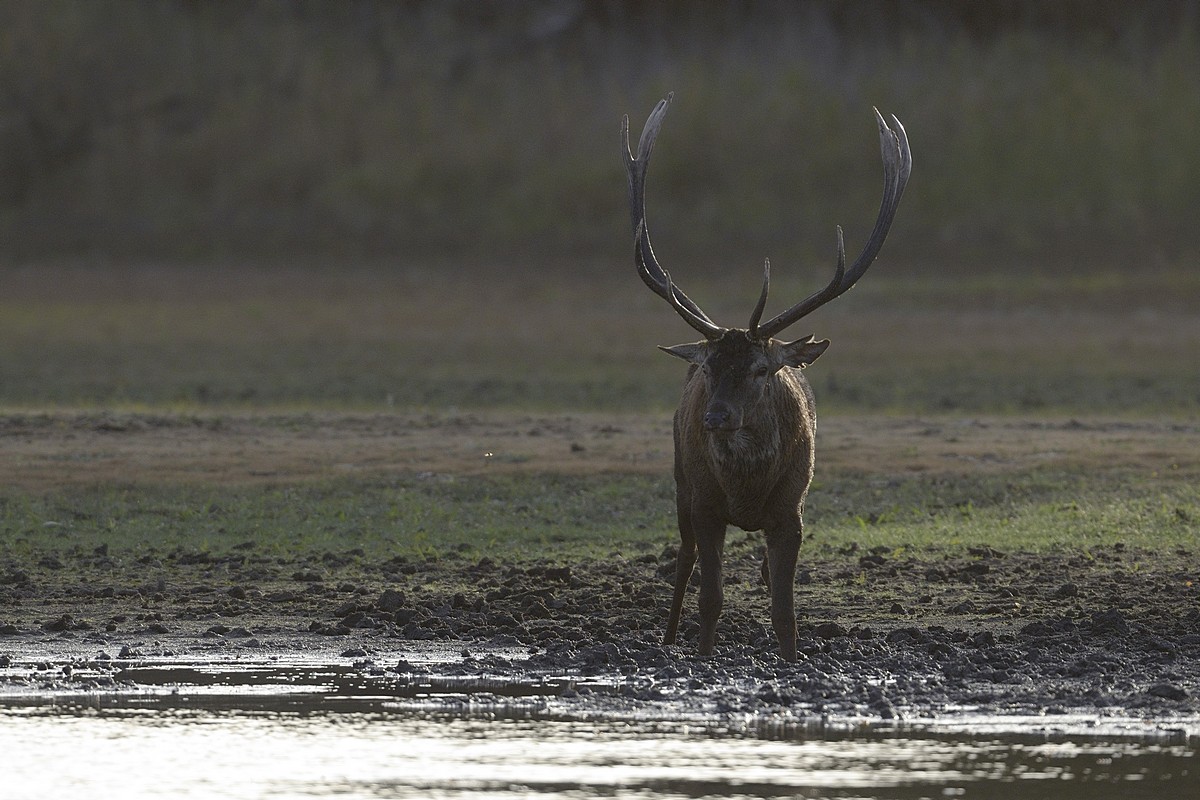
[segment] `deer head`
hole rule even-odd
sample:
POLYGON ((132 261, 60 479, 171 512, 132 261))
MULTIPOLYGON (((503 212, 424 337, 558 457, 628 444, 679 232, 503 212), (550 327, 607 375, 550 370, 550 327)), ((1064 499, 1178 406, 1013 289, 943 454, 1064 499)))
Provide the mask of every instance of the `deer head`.
POLYGON ((704 428, 713 432, 733 432, 743 427, 747 418, 754 416, 753 410, 768 393, 772 378, 782 367, 803 368, 817 359, 829 345, 828 339, 817 341, 811 336, 790 342, 754 337, 749 330, 725 329, 719 337, 705 341, 659 348, 670 354, 688 361, 701 372, 706 383, 708 400, 703 419, 704 428))
POLYGON ((886 238, 913 166, 908 141, 902 124, 893 116, 891 128, 876 109, 884 171, 884 192, 880 210, 870 238, 853 264, 847 270, 842 229, 837 226, 837 261, 833 280, 825 287, 762 324, 761 320, 769 294, 770 260, 764 262, 762 290, 746 329, 720 327, 674 283, 667 271, 658 263, 652 248, 645 214, 645 180, 649 159, 673 94, 669 94, 651 112, 640 137, 636 155, 630 150, 628 117, 623 117, 621 130, 627 170, 631 220, 635 233, 635 262, 643 282, 672 306, 684 321, 704 336, 704 341, 660 348, 691 363, 705 375, 709 401, 704 418, 705 427, 713 431, 731 431, 742 427, 746 414, 768 393, 772 377, 784 367, 803 368, 817 359, 829 345, 829 340, 816 340, 811 335, 789 342, 774 337, 808 314, 849 290, 873 263, 886 238))

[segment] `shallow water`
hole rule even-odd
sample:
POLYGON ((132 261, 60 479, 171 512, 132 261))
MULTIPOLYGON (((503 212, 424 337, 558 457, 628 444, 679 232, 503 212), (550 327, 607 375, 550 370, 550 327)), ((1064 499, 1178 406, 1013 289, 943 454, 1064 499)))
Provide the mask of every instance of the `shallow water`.
POLYGON ((531 679, 526 681, 447 676, 382 676, 350 667, 314 663, 144 663, 120 669, 110 692, 66 688, 0 692, 0 798, 268 798, 301 797, 396 798, 516 797, 571 798, 614 796, 648 798, 752 797, 909 798, 1200 798, 1197 738, 1134 719, 982 717, 964 709, 943 718, 902 725, 814 717, 791 719, 716 714, 620 704, 615 680, 531 679))
POLYGON ((681 723, 559 721, 430 716, 418 712, 258 711, 203 708, 100 708, 72 704, 0 710, 0 750, 3 754, 5 797, 249 798, 337 796, 355 798, 446 798, 467 796, 569 798, 597 796, 674 797, 1097 797, 1188 797, 1198 787, 1195 750, 1185 746, 1103 742, 1036 742, 997 738, 874 736, 803 737, 778 739, 733 735, 681 723))

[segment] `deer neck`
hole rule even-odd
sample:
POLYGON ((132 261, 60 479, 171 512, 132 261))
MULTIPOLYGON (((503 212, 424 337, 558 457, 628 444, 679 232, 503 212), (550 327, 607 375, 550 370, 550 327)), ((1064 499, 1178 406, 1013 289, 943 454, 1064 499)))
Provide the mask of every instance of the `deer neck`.
POLYGON ((764 478, 773 477, 777 470, 777 465, 783 461, 783 443, 777 411, 768 399, 759 413, 749 415, 744 426, 731 432, 705 432, 708 455, 713 472, 727 493, 736 493, 742 488, 751 493, 756 491, 761 493, 761 483, 764 478))

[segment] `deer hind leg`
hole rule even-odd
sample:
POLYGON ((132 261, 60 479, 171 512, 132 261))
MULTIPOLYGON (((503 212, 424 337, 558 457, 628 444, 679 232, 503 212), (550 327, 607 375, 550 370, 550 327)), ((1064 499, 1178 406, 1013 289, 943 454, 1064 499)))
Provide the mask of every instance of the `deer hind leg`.
POLYGON ((771 619, 782 657, 790 661, 795 661, 797 656, 797 636, 794 597, 794 583, 800 543, 802 538, 800 522, 797 518, 794 525, 767 531, 767 554, 764 565, 769 573, 768 585, 771 597, 771 619))

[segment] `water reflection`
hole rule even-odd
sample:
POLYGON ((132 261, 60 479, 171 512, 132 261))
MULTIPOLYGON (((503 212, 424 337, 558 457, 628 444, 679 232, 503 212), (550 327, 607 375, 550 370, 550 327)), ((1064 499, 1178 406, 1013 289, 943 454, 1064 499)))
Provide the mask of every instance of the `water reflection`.
POLYGON ((0 795, 6 798, 139 797, 271 798, 294 797, 406 798, 511 797, 571 798, 605 796, 669 798, 727 797, 936 798, 1200 798, 1200 774, 1194 746, 1124 742, 1047 742, 1025 737, 911 736, 860 732, 769 738, 680 722, 519 719, 520 714, 423 712, 417 707, 330 710, 297 700, 289 710, 257 710, 180 702, 151 704, 68 702, 0 708, 0 795))

